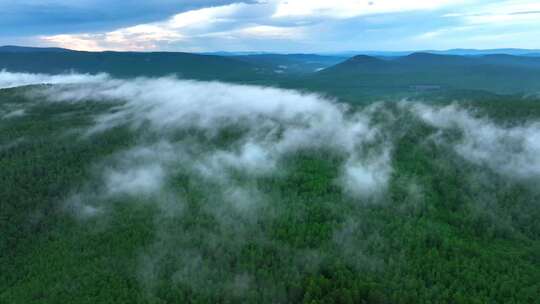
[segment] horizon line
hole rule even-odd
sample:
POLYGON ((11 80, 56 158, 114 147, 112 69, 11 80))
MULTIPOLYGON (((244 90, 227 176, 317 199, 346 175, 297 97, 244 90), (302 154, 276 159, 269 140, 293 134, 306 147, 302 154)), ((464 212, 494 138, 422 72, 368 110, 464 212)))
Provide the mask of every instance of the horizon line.
POLYGON ((495 48, 480 49, 478 48, 468 48, 434 49, 419 49, 397 50, 383 50, 379 49, 365 50, 313 51, 265 51, 243 50, 228 51, 224 50, 207 51, 155 50, 102 50, 96 51, 80 50, 61 47, 49 46, 31 46, 11 44, 0 45, 0 48, 7 48, 12 47, 17 48, 40 49, 56 49, 77 52, 100 53, 108 52, 127 53, 180 53, 203 54, 217 54, 221 53, 228 54, 280 54, 284 55, 303 54, 331 54, 354 53, 408 53, 431 52, 444 52, 461 51, 480 52, 501 51, 499 50, 526 52, 540 52, 540 49, 518 48, 513 47, 495 48))

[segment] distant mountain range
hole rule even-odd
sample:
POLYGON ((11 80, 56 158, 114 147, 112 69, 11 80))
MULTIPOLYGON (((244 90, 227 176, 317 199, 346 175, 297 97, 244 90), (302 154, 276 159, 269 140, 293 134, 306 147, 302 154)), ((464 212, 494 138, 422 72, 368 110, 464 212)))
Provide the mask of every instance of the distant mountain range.
POLYGON ((348 51, 340 52, 322 53, 323 55, 342 56, 350 57, 358 55, 363 55, 387 57, 398 57, 410 55, 414 53, 427 53, 443 55, 472 56, 479 56, 495 54, 502 54, 520 56, 540 57, 540 50, 532 49, 501 48, 503 49, 488 49, 484 50, 472 49, 461 49, 439 50, 401 51, 348 51))
MULTIPOLYGON (((521 92, 540 92, 540 57, 533 57, 506 55, 462 56, 433 54, 429 53, 414 53, 409 55, 387 60, 364 55, 359 55, 317 73, 312 78, 312 85, 322 87, 329 83, 339 83, 339 90, 344 91, 366 90, 389 91, 446 90, 482 90, 498 93, 509 94, 521 92)), ((328 90, 336 90, 334 87, 328 90)))
POLYGON ((274 73, 283 74, 299 74, 316 72, 340 63, 348 59, 348 57, 332 56, 325 56, 314 54, 258 54, 256 55, 245 55, 229 56, 229 58, 233 58, 243 62, 249 63, 256 66, 259 66, 274 73))
POLYGON ((0 50, 0 68, 16 71, 47 73, 60 73, 73 71, 85 73, 107 72, 118 77, 141 76, 161 76, 175 74, 181 77, 203 79, 235 80, 239 78, 251 80, 265 78, 269 75, 286 74, 302 74, 315 72, 329 67, 346 60, 349 57, 325 56, 313 54, 260 54, 248 53, 240 55, 213 53, 202 54, 175 52, 88 52, 57 48, 42 48, 11 46, 2 46, 0 50))
MULTIPOLYGON (((439 50, 422 50, 400 51, 342 51, 338 52, 302 53, 289 53, 273 52, 251 51, 245 51, 233 52, 227 51, 207 52, 197 53, 201 55, 210 55, 230 57, 261 55, 315 55, 333 57, 351 57, 359 55, 390 57, 397 57, 406 56, 415 53, 427 53, 443 55, 476 56, 495 54, 503 54, 519 56, 523 56, 540 57, 540 49, 499 48, 501 49, 461 49, 439 50)), ((14 46, 0 46, 0 52, 73 52, 73 50, 62 48, 58 48, 52 47, 48 48, 36 47, 14 46)))
POLYGON ((385 72, 406 71, 428 69, 432 72, 441 71, 445 69, 466 67, 470 71, 475 68, 481 67, 522 68, 533 71, 540 68, 540 57, 517 56, 502 54, 498 54, 478 56, 473 57, 469 56, 445 55, 426 53, 414 53, 406 56, 396 57, 392 59, 382 59, 375 57, 364 55, 357 55, 343 62, 333 66, 320 72, 321 74, 351 72, 356 73, 364 71, 368 73, 385 72))
MULTIPOLYGON (((317 55, 336 57, 351 57, 359 55, 365 55, 377 57, 397 57, 406 56, 415 53, 428 53, 444 55, 475 56, 479 56, 493 54, 503 54, 521 56, 527 56, 540 57, 540 50, 532 49, 503 48, 499 49, 487 49, 483 50, 475 49, 461 49, 439 50, 422 50, 400 51, 352 51, 330 52, 313 53, 317 55)), ((291 55, 288 53, 256 52, 232 52, 220 51, 218 52, 212 52, 200 53, 208 55, 229 56, 262 55, 274 54, 291 55)))
POLYGON ((246 79, 257 76, 257 68, 248 63, 226 57, 185 53, 159 52, 146 53, 128 52, 86 52, 52 49, 25 49, 18 51, 11 48, 1 48, 5 51, 0 51, 0 69, 16 72, 24 72, 56 74, 74 72, 83 73, 96 73, 105 72, 117 77, 134 77, 143 76, 152 77, 174 75, 180 77, 205 80, 227 80, 232 81, 246 79))
POLYGON ((4 52, 13 53, 24 53, 45 52, 53 52, 57 53, 72 52, 72 50, 61 48, 50 47, 50 48, 35 47, 13 46, 9 45, 7 46, 0 46, 0 53, 6 53, 4 52))
POLYGON ((31 48, 12 46, 0 47, 0 68, 10 71, 55 74, 68 72, 91 73, 106 72, 116 77, 132 77, 143 76, 152 77, 174 75, 184 78, 206 80, 216 80, 277 86, 326 92, 336 96, 344 97, 365 94, 379 95, 395 92, 404 92, 430 90, 479 90, 505 94, 522 93, 540 93, 540 58, 532 55, 534 50, 507 49, 478 51, 474 50, 451 50, 446 52, 460 52, 466 55, 439 54, 432 52, 420 52, 398 56, 382 56, 383 52, 370 55, 357 55, 349 57, 335 55, 303 54, 271 54, 217 55, 170 52, 83 52, 57 48, 31 48), (528 55, 494 54, 489 52, 521 52, 528 55))

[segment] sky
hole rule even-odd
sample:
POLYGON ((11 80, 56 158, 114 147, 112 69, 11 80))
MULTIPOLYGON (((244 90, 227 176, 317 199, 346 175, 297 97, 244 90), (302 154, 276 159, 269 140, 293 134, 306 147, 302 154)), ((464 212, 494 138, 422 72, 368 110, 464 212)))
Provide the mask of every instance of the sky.
POLYGON ((51 46, 90 51, 114 50, 119 51, 175 51, 198 52, 229 51, 306 52, 331 52, 376 50, 389 51, 466 48, 486 49, 497 48, 517 48, 540 49, 540 1, 536 0, 278 0, 252 0, 248 1, 218 0, 0 0, 0 45, 51 46))

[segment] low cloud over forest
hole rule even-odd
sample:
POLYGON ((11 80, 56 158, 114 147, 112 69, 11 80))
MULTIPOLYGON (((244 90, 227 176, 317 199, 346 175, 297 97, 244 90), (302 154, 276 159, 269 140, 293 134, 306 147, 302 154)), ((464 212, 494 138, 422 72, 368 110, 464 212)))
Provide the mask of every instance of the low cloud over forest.
MULTIPOLYGON (((174 77, 156 78, 115 79, 105 74, 94 75, 70 74, 52 76, 1 71, 0 88, 15 88, 13 95, 26 101, 1 104, 0 126, 34 117, 49 106, 64 110, 46 112, 53 126, 67 118, 80 117, 80 124, 59 130, 54 136, 73 140, 90 149, 103 149, 101 156, 88 161, 83 183, 59 195, 54 208, 95 234, 114 230, 115 224, 129 218, 144 221, 149 240, 135 249, 133 275, 149 299, 167 297, 160 293, 165 286, 175 286, 182 290, 209 297, 219 294, 231 299, 257 299, 271 294, 277 301, 285 302, 297 296, 294 288, 287 284, 332 267, 365 272, 376 277, 395 266, 394 262, 406 258, 401 255, 388 260, 396 241, 387 236, 400 216, 415 218, 434 211, 428 200, 447 196, 445 186, 466 198, 486 188, 507 191, 497 185, 501 183, 522 188, 524 195, 537 196, 534 186, 540 177, 540 124, 535 120, 501 121, 465 105, 402 101, 357 105, 345 104, 316 94, 266 87, 183 80, 174 77), (442 176, 460 176, 443 183, 434 176, 421 175, 430 169, 442 176), (394 212, 387 225, 378 216, 385 207, 394 212), (274 273, 259 270, 266 263, 273 263, 274 273), (473 179, 478 183, 458 184, 473 179), (116 138, 109 149, 109 138, 116 138)), ((471 214, 470 222, 493 233, 515 233, 517 222, 528 221, 523 213, 507 216, 491 195, 477 195, 475 201, 464 199, 450 207, 471 214)), ((2 138, 0 153, 14 149, 33 138, 12 136, 2 138)), ((534 233, 536 227, 532 223, 523 234, 534 233)), ((35 221, 46 216, 41 212, 35 221)))

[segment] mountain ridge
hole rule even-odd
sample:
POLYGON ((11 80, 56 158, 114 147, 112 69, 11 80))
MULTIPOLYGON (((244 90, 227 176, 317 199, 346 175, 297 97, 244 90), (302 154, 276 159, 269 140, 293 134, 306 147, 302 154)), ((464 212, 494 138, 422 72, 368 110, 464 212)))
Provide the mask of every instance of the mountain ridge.
POLYGON ((226 57, 207 55, 201 55, 189 53, 177 53, 157 52, 151 53, 129 52, 83 52, 79 51, 59 52, 6 52, 0 53, 0 68, 12 72, 20 72, 54 74, 60 74, 68 72, 73 72, 95 74, 102 72, 108 73, 115 77, 154 77, 176 75, 182 78, 190 78, 204 80, 222 80, 247 79, 257 75, 256 67, 251 64, 226 57))
MULTIPOLYGON (((494 54, 504 54, 520 56, 540 57, 540 49, 503 48, 493 49, 481 49, 455 48, 446 50, 416 50, 394 51, 379 51, 375 50, 367 51, 352 51, 348 50, 344 51, 326 52, 280 52, 258 51, 224 51, 198 52, 194 54, 207 55, 212 55, 228 57, 258 55, 296 55, 300 54, 307 55, 312 55, 346 57, 353 57, 357 55, 380 56, 398 57, 405 56, 415 53, 428 53, 444 55, 475 56, 494 54)), ((0 46, 0 52, 37 52, 54 51, 69 52, 78 51, 65 48, 53 47, 39 47, 11 45, 0 46)), ((112 51, 95 51, 91 53, 110 52, 112 51)), ((167 53, 178 53, 175 51, 167 51, 167 53)), ((139 52, 142 53, 153 53, 151 52, 139 52)))
POLYGON ((46 52, 53 52, 58 53, 73 52, 73 50, 68 49, 64 48, 54 47, 31 47, 12 45, 3 45, 5 46, 0 46, 0 53, 6 53, 4 52, 15 53, 25 53, 46 52))

